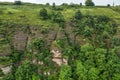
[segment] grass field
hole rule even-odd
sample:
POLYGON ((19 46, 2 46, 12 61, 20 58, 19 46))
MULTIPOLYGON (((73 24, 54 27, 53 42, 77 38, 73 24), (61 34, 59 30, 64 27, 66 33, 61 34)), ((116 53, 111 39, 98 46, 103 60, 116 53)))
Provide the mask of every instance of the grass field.
MULTIPOLYGON (((51 25, 53 26, 57 24, 53 24, 50 20, 44 21, 40 19, 39 12, 42 7, 41 5, 33 5, 29 6, 25 5, 20 6, 10 5, 3 5, 1 6, 0 7, 0 18, 6 20, 10 20, 15 22, 20 23, 22 24, 27 23, 31 25, 47 25, 45 26, 51 25)), ((61 10, 61 11, 65 18, 67 20, 71 19, 75 12, 79 9, 80 9, 84 16, 85 15, 104 15, 109 17, 113 19, 118 23, 120 22, 120 16, 119 12, 115 11, 108 7, 88 7, 90 8, 85 7, 81 7, 79 8, 63 8, 63 10, 61 10)), ((49 12, 53 11, 52 10, 51 7, 45 6, 45 7, 48 11, 49 12)))

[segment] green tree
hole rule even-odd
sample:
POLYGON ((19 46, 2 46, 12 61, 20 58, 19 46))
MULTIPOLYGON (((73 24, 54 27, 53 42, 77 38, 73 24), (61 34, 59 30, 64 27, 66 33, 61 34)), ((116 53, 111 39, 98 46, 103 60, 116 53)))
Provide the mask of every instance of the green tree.
POLYGON ((32 80, 41 80, 38 75, 33 74, 32 76, 32 80))
POLYGON ((94 68, 90 68, 88 72, 88 80, 99 80, 99 70, 98 69, 93 67, 94 68))
POLYGON ((86 6, 94 6, 95 4, 91 1, 93 0, 86 0, 85 3, 86 6))
POLYGON ((82 6, 82 3, 80 3, 80 6, 82 6))
POLYGON ((92 31, 88 26, 86 27, 85 28, 83 35, 86 37, 91 37, 92 33, 92 31))
POLYGON ((49 19, 48 18, 48 13, 46 9, 44 8, 43 7, 40 11, 40 15, 43 20, 49 19))
POLYGON ((25 61, 25 63, 24 61, 22 65, 17 68, 19 69, 17 69, 15 74, 16 80, 31 80, 31 78, 32 78, 35 71, 36 71, 32 65, 31 65, 29 61, 25 61))
POLYGON ((72 80, 71 75, 72 75, 71 68, 70 66, 66 65, 62 65, 60 72, 59 79, 60 80, 72 80))
POLYGON ((23 3, 19 0, 15 0, 14 4, 17 5, 21 5, 23 3))
POLYGON ((47 3, 45 4, 48 6, 51 4, 47 3))
POLYGON ((112 41, 113 45, 118 46, 120 45, 120 40, 117 36, 113 36, 113 37, 112 41))
POLYGON ((107 7, 110 7, 112 5, 108 4, 107 3, 107 7))
POLYGON ((32 45, 33 48, 37 50, 42 50, 44 46, 44 41, 40 38, 36 38, 38 39, 33 40, 32 45))
POLYGON ((77 65, 76 63, 76 68, 75 72, 77 76, 77 80, 87 80, 87 71, 88 71, 82 63, 81 61, 76 61, 77 65))
POLYGON ((56 5, 54 2, 52 5, 52 9, 55 9, 56 5))

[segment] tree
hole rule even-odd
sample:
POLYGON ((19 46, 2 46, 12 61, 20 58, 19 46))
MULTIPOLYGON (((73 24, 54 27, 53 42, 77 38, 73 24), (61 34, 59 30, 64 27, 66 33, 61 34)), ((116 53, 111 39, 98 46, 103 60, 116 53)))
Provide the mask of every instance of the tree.
POLYGON ((34 68, 29 61, 25 61, 25 63, 24 61, 22 65, 17 68, 19 69, 17 69, 15 74, 16 80, 31 80, 31 79, 33 76, 36 70, 34 68))
POLYGON ((36 38, 38 39, 33 40, 32 45, 34 49, 38 50, 42 50, 44 46, 44 42, 45 43, 41 38, 36 38))
POLYGON ((48 6, 51 4, 47 3, 45 4, 48 6))
POLYGON ((107 7, 110 7, 112 5, 108 4, 107 3, 107 7))
POLYGON ((59 79, 60 80, 72 80, 71 77, 72 73, 71 72, 71 67, 67 65, 62 65, 60 72, 59 79))
POLYGON ((23 3, 19 0, 15 0, 14 4, 17 5, 21 5, 23 3))
POLYGON ((74 18, 78 20, 80 20, 82 18, 82 14, 80 10, 78 10, 75 14, 74 18))
POLYGON ((93 0, 86 0, 85 3, 86 6, 94 6, 95 4, 91 1, 93 0))
POLYGON ((94 68, 90 68, 88 72, 88 80, 98 80, 99 78, 99 70, 98 69, 93 67, 94 68))
POLYGON ((82 6, 82 3, 80 3, 80 6, 82 6))
POLYGON ((118 46, 120 45, 120 38, 117 36, 113 36, 112 43, 113 41, 113 45, 118 46))
POLYGON ((43 7, 40 11, 40 15, 43 20, 49 19, 48 18, 48 14, 46 9, 44 8, 43 7))
POLYGON ((86 37, 91 37, 92 33, 92 31, 87 25, 84 30, 83 36, 84 35, 86 37))
POLYGON ((56 5, 54 2, 52 5, 53 10, 54 8, 55 10, 56 5))
POLYGON ((87 73, 88 71, 82 63, 81 61, 76 61, 77 65, 76 63, 76 68, 75 72, 77 76, 78 80, 87 80, 87 73))

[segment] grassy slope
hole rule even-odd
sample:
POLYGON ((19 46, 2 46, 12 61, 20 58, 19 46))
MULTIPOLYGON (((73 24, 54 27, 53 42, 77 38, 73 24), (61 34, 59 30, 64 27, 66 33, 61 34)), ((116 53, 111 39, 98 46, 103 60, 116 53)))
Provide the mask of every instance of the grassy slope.
MULTIPOLYGON (((13 22, 15 22, 19 24, 23 24, 23 25, 27 23, 30 25, 43 25, 47 27, 50 26, 56 26, 58 25, 54 23, 49 20, 45 21, 41 20, 39 16, 39 12, 42 7, 45 7, 48 11, 49 13, 53 11, 52 10, 51 7, 39 5, 24 5, 20 6, 10 5, 4 5, 0 6, 0 11, 4 12, 2 13, 4 14, 0 14, 0 19, 9 20, 13 22), (11 13, 13 14, 10 14, 11 13)), ((111 18, 117 22, 117 24, 119 24, 118 30, 120 31, 120 16, 119 12, 115 11, 108 7, 82 7, 78 8, 63 8, 65 9, 61 11, 63 14, 67 22, 68 21, 74 16, 75 10, 76 12, 79 8, 83 14, 84 15, 103 15, 107 16, 111 18)))
MULTIPOLYGON (((7 20, 5 19, 10 19, 16 22, 21 23, 19 22, 24 23, 25 21, 25 23, 27 22, 32 25, 36 25, 37 23, 37 25, 41 24, 46 25, 50 25, 54 24, 50 22, 52 21, 47 20, 49 21, 44 21, 40 20, 39 13, 40 9, 44 6, 38 5, 34 5, 28 6, 24 5, 20 6, 9 5, 3 6, 4 5, 0 6, 0 12, 2 9, 3 13, 3 14, 0 15, 0 18, 4 19, 7 20), (9 14, 9 12, 11 12, 14 14, 9 14), (26 16, 23 18, 21 18, 21 16, 26 16)), ((64 13, 63 14, 66 20, 69 20, 74 14, 76 10, 80 9, 84 16, 85 15, 104 15, 114 19, 119 23, 120 16, 119 12, 114 11, 110 8, 105 7, 101 8, 103 7, 90 7, 92 8, 88 7, 84 7, 80 8, 64 8, 64 10, 60 12, 64 13)), ((53 11, 52 10, 51 8, 46 6, 46 8, 48 11, 49 12, 53 11)))

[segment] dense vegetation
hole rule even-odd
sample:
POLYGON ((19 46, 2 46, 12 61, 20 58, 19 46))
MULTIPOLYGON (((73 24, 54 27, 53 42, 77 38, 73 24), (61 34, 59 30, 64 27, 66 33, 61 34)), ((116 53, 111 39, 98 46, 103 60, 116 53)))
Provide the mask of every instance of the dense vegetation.
POLYGON ((79 5, 75 4, 71 4, 69 5, 65 3, 60 6, 56 6, 55 2, 51 7, 48 2, 46 5, 35 4, 23 3, 19 2, 11 3, 0 3, 0 79, 5 80, 120 80, 120 31, 120 16, 119 11, 120 13, 120 7, 95 7, 92 0, 86 0, 86 6, 79 5), (6 70, 10 69, 6 74, 6 70), (58 55, 55 54, 60 54, 58 55))

